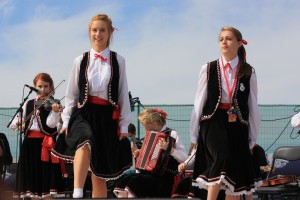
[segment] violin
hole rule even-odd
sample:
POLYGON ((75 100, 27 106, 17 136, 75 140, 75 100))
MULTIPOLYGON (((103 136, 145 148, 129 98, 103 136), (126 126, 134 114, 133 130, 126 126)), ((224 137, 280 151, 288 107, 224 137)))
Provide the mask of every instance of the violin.
POLYGON ((272 186, 281 185, 289 183, 292 183, 297 181, 297 177, 294 175, 278 175, 276 176, 271 178, 263 181, 262 185, 260 186, 265 187, 272 186))
POLYGON ((61 100, 57 99, 54 99, 51 95, 51 97, 44 99, 39 99, 35 102, 35 106, 38 108, 42 108, 41 107, 48 111, 51 111, 52 109, 52 105, 54 104, 58 104, 58 109, 61 110, 63 108, 61 104, 60 103, 61 100))

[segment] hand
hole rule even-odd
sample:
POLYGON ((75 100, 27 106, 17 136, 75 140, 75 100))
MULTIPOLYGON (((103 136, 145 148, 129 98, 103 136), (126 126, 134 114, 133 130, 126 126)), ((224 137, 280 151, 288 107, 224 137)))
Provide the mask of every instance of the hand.
POLYGON ((120 140, 125 139, 123 138, 128 138, 128 134, 126 133, 121 133, 119 139, 120 140))
POLYGON ((133 157, 136 158, 139 156, 140 150, 141 149, 136 149, 133 153, 133 157))
POLYGON ((192 150, 197 148, 197 144, 195 143, 191 143, 189 148, 189 152, 188 155, 191 155, 192 151, 192 150))
POLYGON ((25 125, 25 120, 26 119, 22 118, 22 126, 21 126, 21 122, 18 120, 16 123, 17 128, 16 128, 15 132, 16 131, 20 130, 21 127, 22 130, 23 131, 24 131, 25 125))
POLYGON ((165 141, 167 140, 161 139, 160 139, 159 143, 158 143, 161 149, 166 150, 168 148, 169 140, 165 141))
POLYGON ((131 148, 132 154, 137 150, 137 148, 134 144, 131 148))
POLYGON ((63 106, 59 104, 55 103, 53 103, 51 107, 52 109, 55 113, 60 112, 62 112, 63 108, 63 106))
POLYGON ((68 128, 62 128, 60 131, 60 133, 65 133, 66 137, 68 133, 68 128))
POLYGON ((182 163, 178 165, 178 172, 180 173, 184 171, 186 169, 187 165, 186 163, 182 163))

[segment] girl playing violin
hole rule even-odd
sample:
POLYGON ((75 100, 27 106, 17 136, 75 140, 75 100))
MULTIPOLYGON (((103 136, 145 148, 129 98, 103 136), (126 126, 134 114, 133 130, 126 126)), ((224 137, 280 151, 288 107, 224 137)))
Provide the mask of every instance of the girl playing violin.
MULTIPOLYGON (((51 110, 45 108, 41 102, 46 102, 50 95, 54 93, 54 88, 53 81, 49 74, 45 73, 38 73, 33 80, 34 87, 40 91, 36 98, 26 101, 23 107, 22 132, 24 132, 24 140, 22 144, 20 156, 18 164, 17 181, 17 186, 19 194, 21 198, 30 197, 33 199, 40 199, 52 196, 57 197, 61 196, 57 193, 61 190, 61 185, 62 179, 59 161, 59 159, 51 156, 50 152, 54 144, 57 131, 56 127, 60 119, 61 106, 57 103, 53 103, 51 106, 51 110)), ((18 114, 10 126, 10 128, 15 130, 20 128, 20 114, 18 114)))

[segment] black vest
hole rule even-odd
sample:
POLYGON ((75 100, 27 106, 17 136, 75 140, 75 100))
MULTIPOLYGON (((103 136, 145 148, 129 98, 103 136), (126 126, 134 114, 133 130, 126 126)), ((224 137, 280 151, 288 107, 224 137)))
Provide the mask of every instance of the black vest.
MULTIPOLYGON (((222 95, 222 88, 221 77, 220 64, 217 60, 207 64, 207 81, 208 79, 207 88, 207 100, 205 103, 200 121, 209 119, 213 116, 219 105, 222 95)), ((250 91, 250 80, 251 76, 244 76, 240 77, 236 81, 235 89, 233 95, 233 105, 237 111, 238 118, 242 124, 250 125, 248 121, 249 117, 248 99, 250 91)), ((245 67, 251 67, 249 64, 245 63, 247 66, 245 67)))
MULTIPOLYGON (((40 107, 39 110, 39 114, 35 116, 37 120, 40 131, 42 133, 46 135, 53 136, 57 134, 57 128, 51 128, 47 126, 46 121, 50 111, 45 110, 45 108, 44 107, 40 107)), ((26 109, 26 115, 24 116, 27 116, 33 112, 34 108, 34 99, 30 100, 29 99, 26 109)), ((25 124, 25 135, 27 134, 31 127, 33 122, 33 118, 31 116, 31 119, 26 121, 25 124)))
MULTIPOLYGON (((174 175, 178 174, 178 165, 180 164, 174 157, 170 155, 166 169, 166 173, 168 173, 172 175, 174 175)), ((171 135, 172 129, 171 129, 167 127, 166 130, 162 131, 163 132, 167 134, 171 137, 171 135)))
MULTIPOLYGON (((117 59, 117 53, 112 51, 110 51, 111 77, 108 86, 108 100, 112 105, 117 106, 118 101, 118 97, 119 77, 119 65, 117 59)), ((79 101, 77 106, 78 108, 82 108, 84 106, 88 99, 88 90, 89 92, 88 77, 87 72, 89 64, 90 52, 86 52, 83 54, 83 58, 80 67, 79 79, 78 83, 79 91, 79 101)))

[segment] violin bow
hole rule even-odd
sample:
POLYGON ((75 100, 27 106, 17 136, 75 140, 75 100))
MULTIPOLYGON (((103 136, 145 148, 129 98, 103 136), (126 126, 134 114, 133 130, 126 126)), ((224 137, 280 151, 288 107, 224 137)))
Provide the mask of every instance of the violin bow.
MULTIPOLYGON (((36 110, 37 110, 51 97, 54 93, 57 88, 64 82, 66 81, 64 80, 62 80, 48 95, 42 102, 40 105, 35 108, 34 109, 31 113, 27 115, 23 121, 24 121, 24 123, 31 118, 35 111, 36 110)), ((19 127, 15 130, 15 131, 19 130, 19 127)), ((22 127, 22 124, 20 124, 20 127, 22 127)), ((62 100, 64 98, 63 96, 62 100)))

